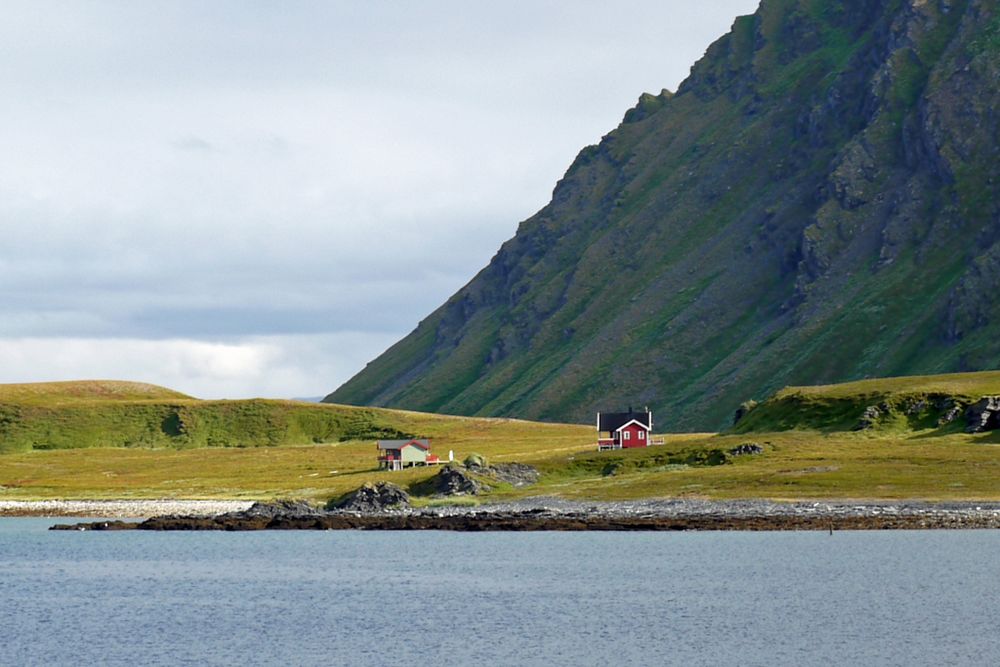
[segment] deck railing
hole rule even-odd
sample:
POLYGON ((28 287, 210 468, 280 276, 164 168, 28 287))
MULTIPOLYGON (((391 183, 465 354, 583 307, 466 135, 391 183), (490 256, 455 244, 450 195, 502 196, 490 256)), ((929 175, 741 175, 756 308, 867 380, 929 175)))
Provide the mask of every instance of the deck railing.
MULTIPOLYGON (((598 449, 599 451, 603 451, 623 448, 623 444, 620 442, 616 442, 612 439, 599 439, 597 443, 598 449)), ((646 441, 648 446, 660 446, 665 445, 665 439, 661 437, 659 438, 650 438, 646 441)))

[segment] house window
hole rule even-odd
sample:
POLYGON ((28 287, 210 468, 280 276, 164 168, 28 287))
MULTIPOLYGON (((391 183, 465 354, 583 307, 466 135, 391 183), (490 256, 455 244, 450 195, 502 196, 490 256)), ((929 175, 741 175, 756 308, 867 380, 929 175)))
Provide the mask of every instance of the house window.
POLYGON ((641 431, 638 434, 638 439, 643 440, 645 439, 645 432, 641 431))
POLYGON ((628 430, 624 431, 624 438, 625 440, 629 440, 630 438, 630 431, 626 431, 628 430))

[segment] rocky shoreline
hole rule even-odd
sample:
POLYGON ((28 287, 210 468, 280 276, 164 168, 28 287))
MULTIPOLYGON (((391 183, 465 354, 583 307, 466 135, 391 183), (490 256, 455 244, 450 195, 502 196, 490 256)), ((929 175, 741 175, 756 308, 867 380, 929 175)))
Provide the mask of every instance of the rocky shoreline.
POLYGON ((803 530, 976 529, 1000 528, 1000 503, 974 503, 869 502, 786 503, 763 501, 660 500, 590 503, 548 498, 534 498, 514 502, 466 507, 458 506, 364 512, 319 509, 301 502, 258 503, 247 509, 211 516, 158 515, 142 522, 106 521, 55 525, 52 530, 214 530, 235 531, 258 530, 440 530, 473 532, 488 531, 573 531, 586 530, 615 531, 751 530, 756 531, 803 530))

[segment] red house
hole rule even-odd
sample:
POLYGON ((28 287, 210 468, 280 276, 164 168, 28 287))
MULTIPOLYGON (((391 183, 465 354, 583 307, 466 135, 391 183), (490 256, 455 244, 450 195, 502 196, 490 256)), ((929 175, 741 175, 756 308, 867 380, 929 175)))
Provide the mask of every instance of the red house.
POLYGON ((597 413, 598 450, 644 447, 650 446, 650 435, 653 423, 651 411, 633 412, 630 407, 629 412, 615 413, 597 413))

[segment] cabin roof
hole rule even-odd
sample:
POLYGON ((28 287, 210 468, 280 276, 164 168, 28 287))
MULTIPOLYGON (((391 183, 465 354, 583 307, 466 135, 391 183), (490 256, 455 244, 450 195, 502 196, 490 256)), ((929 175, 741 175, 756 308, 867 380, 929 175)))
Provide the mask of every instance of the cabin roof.
POLYGON ((428 439, 410 439, 408 440, 378 440, 377 443, 378 449, 383 450, 399 450, 411 444, 425 450, 429 450, 430 446, 428 439))
POLYGON ((613 413, 599 413, 598 426, 598 431, 604 431, 613 432, 630 422, 635 421, 646 428, 651 428, 651 411, 636 412, 630 411, 629 412, 613 413))

